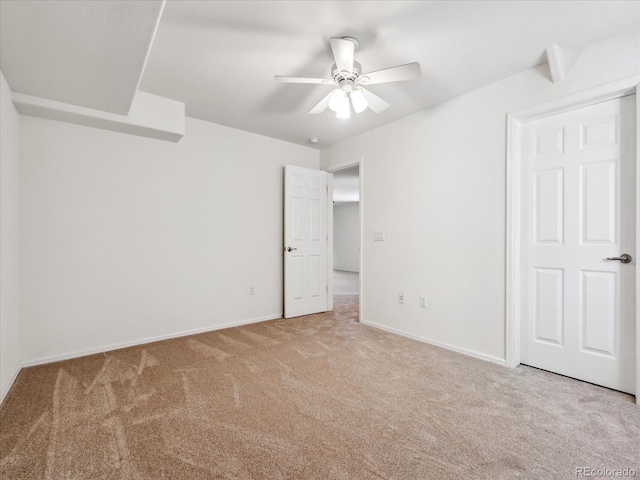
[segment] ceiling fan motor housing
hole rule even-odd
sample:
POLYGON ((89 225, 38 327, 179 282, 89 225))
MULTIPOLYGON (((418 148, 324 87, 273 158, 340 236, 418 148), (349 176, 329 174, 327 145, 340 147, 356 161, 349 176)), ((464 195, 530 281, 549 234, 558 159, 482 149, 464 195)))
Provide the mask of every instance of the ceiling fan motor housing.
POLYGON ((353 72, 349 74, 349 73, 344 71, 340 71, 335 63, 331 66, 331 75, 335 82, 339 84, 344 80, 351 80, 354 84, 362 72, 362 66, 357 62, 353 60, 353 72))

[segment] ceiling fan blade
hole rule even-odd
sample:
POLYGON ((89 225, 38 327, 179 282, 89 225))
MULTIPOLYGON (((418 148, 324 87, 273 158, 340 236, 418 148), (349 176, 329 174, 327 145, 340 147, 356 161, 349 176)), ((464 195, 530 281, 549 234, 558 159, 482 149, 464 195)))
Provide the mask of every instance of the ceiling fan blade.
POLYGON ((416 62, 409 64, 388 68, 368 73, 361 75, 358 79, 358 83, 365 85, 369 85, 409 80, 419 78, 421 77, 421 73, 420 64, 416 62))
POLYGON ((319 114, 323 112, 328 107, 331 95, 332 95, 334 91, 332 91, 328 94, 313 107, 308 113, 311 114, 319 114))
POLYGON ((326 84, 330 85, 335 83, 332 79, 309 78, 301 77, 279 76, 275 76, 273 80, 283 83, 288 83, 311 84, 326 84))
POLYGON ((376 113, 380 113, 384 111, 390 107, 390 104, 385 101, 376 95, 367 90, 363 88, 361 90, 368 104, 368 107, 376 113))
POLYGON ((345 71, 353 74, 353 64, 355 48, 355 44, 351 41, 333 37, 334 38, 330 38, 330 42, 336 65, 339 71, 345 71))

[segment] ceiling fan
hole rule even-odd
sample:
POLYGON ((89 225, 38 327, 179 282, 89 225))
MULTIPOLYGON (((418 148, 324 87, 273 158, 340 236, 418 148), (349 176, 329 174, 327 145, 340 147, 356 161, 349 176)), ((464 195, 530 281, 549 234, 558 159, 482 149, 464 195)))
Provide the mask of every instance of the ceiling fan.
POLYGON ((285 83, 300 83, 332 85, 336 87, 310 110, 308 114, 321 114, 327 107, 336 113, 337 118, 349 118, 351 113, 351 105, 357 114, 368 108, 379 114, 389 108, 390 104, 364 88, 365 85, 370 85, 408 80, 420 78, 421 74, 420 65, 416 62, 375 71, 363 74, 361 66, 358 62, 354 61, 354 54, 358 47, 358 42, 354 37, 329 38, 335 62, 331 69, 332 78, 328 79, 281 76, 275 76, 274 80, 285 83))

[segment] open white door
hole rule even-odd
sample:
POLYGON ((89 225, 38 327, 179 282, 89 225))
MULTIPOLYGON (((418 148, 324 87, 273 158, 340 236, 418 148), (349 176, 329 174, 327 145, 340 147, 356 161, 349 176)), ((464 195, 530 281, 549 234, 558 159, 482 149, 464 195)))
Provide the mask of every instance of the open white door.
POLYGON ((287 165, 285 169, 284 223, 284 317, 287 318, 327 311, 328 280, 327 195, 327 173, 323 171, 287 165))

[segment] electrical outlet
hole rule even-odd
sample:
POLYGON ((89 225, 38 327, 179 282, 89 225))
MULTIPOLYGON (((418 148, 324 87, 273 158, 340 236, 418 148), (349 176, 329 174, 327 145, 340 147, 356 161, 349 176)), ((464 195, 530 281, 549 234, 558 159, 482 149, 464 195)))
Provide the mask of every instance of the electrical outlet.
POLYGON ((385 240, 385 236, 384 231, 375 231, 374 234, 374 241, 383 241, 385 240))
POLYGON ((254 288, 255 287, 251 286, 249 288, 249 295, 254 295, 255 293, 254 288))
POLYGON ((426 296, 420 296, 420 307, 425 308, 427 307, 427 300, 426 296))
POLYGON ((398 302, 402 304, 406 303, 405 302, 404 295, 402 292, 398 294, 398 302))

